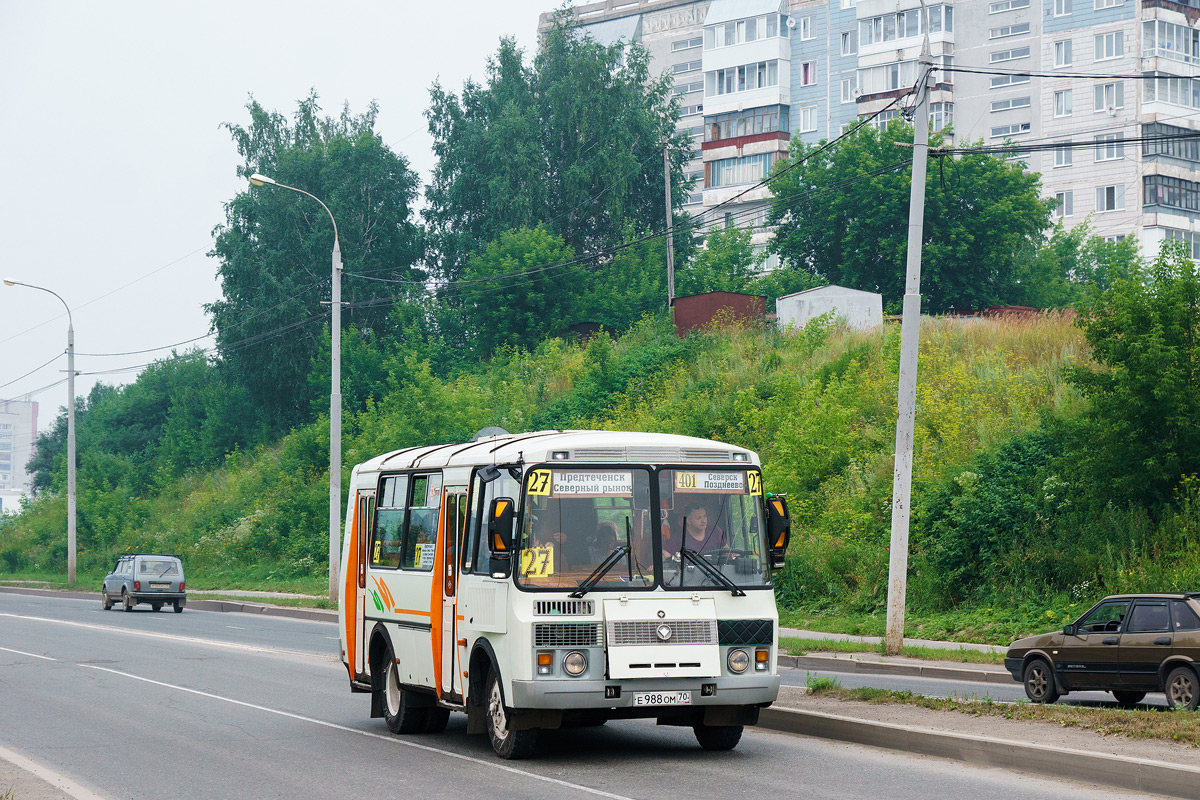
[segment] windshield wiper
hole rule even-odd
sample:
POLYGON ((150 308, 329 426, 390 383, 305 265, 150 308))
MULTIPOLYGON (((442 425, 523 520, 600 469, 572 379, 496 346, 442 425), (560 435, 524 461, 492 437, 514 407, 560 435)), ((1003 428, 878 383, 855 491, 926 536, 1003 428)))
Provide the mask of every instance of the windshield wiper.
POLYGON ((578 584, 578 589, 568 596, 575 599, 581 598, 589 591, 624 557, 631 551, 628 546, 622 545, 614 549, 598 567, 586 578, 578 584))
MULTIPOLYGON (((730 590, 733 596, 746 596, 744 591, 734 582, 713 566, 704 560, 702 556, 692 550, 686 548, 686 544, 681 544, 681 561, 689 561, 699 568, 706 576, 730 590)), ((682 569, 680 585, 683 586, 682 569)))

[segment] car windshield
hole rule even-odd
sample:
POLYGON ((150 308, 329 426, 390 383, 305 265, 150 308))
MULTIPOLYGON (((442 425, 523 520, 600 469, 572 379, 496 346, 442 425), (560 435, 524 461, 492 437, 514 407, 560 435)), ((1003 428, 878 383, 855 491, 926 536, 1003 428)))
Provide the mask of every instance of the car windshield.
POLYGON ((757 471, 662 470, 659 477, 659 495, 661 508, 660 542, 663 565, 663 584, 669 588, 716 588, 724 586, 711 571, 700 567, 694 557, 683 556, 680 550, 686 550, 702 559, 727 579, 740 587, 769 585, 770 578, 763 538, 761 473, 757 471))
POLYGON ((517 571, 517 584, 530 588, 576 589, 618 548, 629 547, 620 561, 595 581, 594 590, 651 587, 654 581, 653 539, 651 529, 649 472, 644 469, 573 469, 541 468, 530 471, 526 478, 526 500, 519 544, 520 561, 517 571))
POLYGON ((179 563, 173 560, 163 559, 143 559, 139 561, 138 572, 142 575, 165 576, 177 576, 179 573, 179 563))

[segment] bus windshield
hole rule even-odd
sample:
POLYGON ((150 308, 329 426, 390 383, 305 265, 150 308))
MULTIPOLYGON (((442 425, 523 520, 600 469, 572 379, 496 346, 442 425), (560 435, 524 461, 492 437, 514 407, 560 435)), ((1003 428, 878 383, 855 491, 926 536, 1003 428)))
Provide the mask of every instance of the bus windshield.
POLYGON ((610 555, 624 548, 619 561, 599 578, 595 590, 650 588, 654 582, 654 556, 650 506, 650 475, 646 469, 574 469, 542 468, 531 470, 526 478, 526 500, 519 547, 520 558, 516 579, 518 584, 527 588, 576 590, 610 555))
POLYGON ((659 474, 659 496, 662 507, 660 532, 663 563, 663 585, 669 588, 716 588, 722 586, 710 572, 695 562, 701 559, 739 587, 767 586, 770 582, 770 572, 764 548, 761 473, 754 469, 742 471, 690 470, 661 470, 659 474))

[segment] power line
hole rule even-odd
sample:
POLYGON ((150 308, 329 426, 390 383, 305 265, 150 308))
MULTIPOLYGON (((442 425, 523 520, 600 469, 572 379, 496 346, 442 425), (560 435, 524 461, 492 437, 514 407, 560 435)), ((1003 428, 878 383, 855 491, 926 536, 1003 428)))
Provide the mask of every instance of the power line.
POLYGON ((935 67, 938 71, 985 75, 1023 77, 1093 79, 1120 79, 1149 80, 1172 77, 1183 77, 1166 74, 1148 73, 1098 73, 1076 72, 1057 72, 1022 70, 995 68, 986 69, 982 68, 957 65, 944 65, 935 67))
POLYGON ((26 377, 35 373, 59 359, 64 353, 60 352, 53 357, 48 361, 20 376, 3 384, 0 384, 0 388, 6 387, 21 380, 26 377))

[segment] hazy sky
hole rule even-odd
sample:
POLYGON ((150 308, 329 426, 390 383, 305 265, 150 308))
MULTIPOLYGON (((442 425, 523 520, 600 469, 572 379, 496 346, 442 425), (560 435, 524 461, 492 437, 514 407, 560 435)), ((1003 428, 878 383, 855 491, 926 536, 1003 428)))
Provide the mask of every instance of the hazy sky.
MULTIPOLYGON (((220 296, 215 261, 206 257, 213 227, 223 221, 222 205, 245 186, 234 174, 239 157, 222 122, 248 123, 247 97, 291 117, 299 99, 315 88, 326 113, 336 114, 345 101, 358 114, 374 99, 380 106, 377 130, 427 181, 434 161, 423 115, 433 80, 457 91, 468 76, 480 79, 501 35, 514 36, 529 54, 535 44, 538 15, 559 5, 555 0, 450 3, 368 0, 240 2, 0 0, 0 237, 4 252, 0 276, 52 288, 73 308, 77 359, 77 394, 86 394, 97 380, 120 384, 136 379, 136 369, 99 376, 97 372, 136 367, 169 354, 169 350, 120 356, 89 356, 145 350, 204 336, 209 326, 201 305, 220 296)), ((20 399, 64 377, 67 320, 60 303, 47 293, 0 284, 0 399, 20 399), (22 378, 58 354, 58 360, 22 378)), ((65 384, 36 393, 43 431, 66 403, 65 384)))

